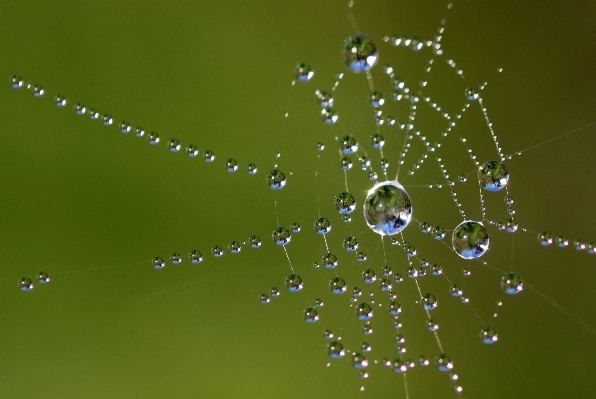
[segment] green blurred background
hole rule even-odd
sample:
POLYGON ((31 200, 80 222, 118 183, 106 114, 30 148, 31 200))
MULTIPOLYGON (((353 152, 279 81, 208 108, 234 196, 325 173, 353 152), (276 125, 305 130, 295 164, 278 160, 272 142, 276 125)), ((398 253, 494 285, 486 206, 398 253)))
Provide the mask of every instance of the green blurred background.
MULTIPOLYGON (((333 221, 329 244, 339 257, 338 273, 349 283, 370 291, 359 278, 364 265, 340 248, 344 236, 355 235, 377 274, 385 263, 404 275, 408 264, 402 251, 385 243, 384 253, 377 236, 366 229, 358 209, 349 225, 342 222, 331 201, 343 189, 344 177, 338 166, 336 135, 354 134, 376 165, 380 155, 367 144, 374 129, 365 76, 349 73, 338 56, 343 40, 355 32, 348 21, 346 1, 246 1, 224 2, 180 1, 0 1, 0 126, 0 317, 0 398, 293 398, 406 397, 403 376, 371 363, 368 380, 360 380, 346 357, 327 366, 323 329, 330 328, 353 351, 366 339, 373 347, 368 359, 396 358, 391 318, 380 308, 372 321, 375 333, 364 337, 346 295, 331 297, 326 284, 336 271, 312 269, 326 249, 311 227, 319 212, 333 221), (305 289, 293 295, 282 284, 290 269, 284 251, 270 242, 271 231, 277 226, 276 211, 281 225, 299 222, 303 228, 287 247, 293 267, 305 281, 305 289), (338 72, 346 73, 335 94, 338 124, 323 125, 313 91, 330 89, 338 72), (165 142, 173 137, 216 154, 214 163, 167 152, 165 142), (263 237, 263 247, 212 258, 210 247, 245 240, 254 233, 263 237), (123 119, 160 133, 162 142, 156 146, 116 129, 123 119), (114 127, 75 114, 72 107, 78 101, 114 116, 114 127), (289 175, 287 188, 275 193, 265 186, 264 176, 276 164, 289 175), (52 282, 25 293, 17 289, 18 278, 48 271, 52 282), (27 83, 43 85, 47 95, 35 99, 27 89, 12 90, 8 83, 11 75, 20 74, 27 83), (315 71, 312 81, 291 86, 296 62, 309 62, 315 71), (318 297, 326 301, 317 324, 304 323, 301 312, 318 297), (156 271, 149 262, 156 254, 167 258, 178 251, 186 260, 156 271), (283 292, 268 305, 258 304, 258 296, 276 285, 283 292), (185 258, 192 248, 203 251, 205 262, 192 266, 185 258), (223 165, 228 156, 238 160, 239 171, 227 174, 223 165), (70 101, 63 110, 52 103, 57 92, 70 101), (244 171, 250 161, 260 168, 254 177, 244 171), (317 140, 327 145, 318 159, 317 140)), ((596 397, 595 307, 596 257, 575 250, 538 246, 535 233, 544 230, 573 239, 596 240, 594 196, 594 127, 528 151, 507 163, 518 223, 529 232, 506 233, 489 226, 491 249, 480 262, 465 262, 413 225, 404 232, 421 257, 442 265, 446 276, 462 285, 471 305, 449 296, 447 279, 429 276, 419 279, 422 291, 436 294, 440 305, 433 313, 445 351, 453 358, 466 398, 596 397), (514 269, 527 283, 523 294, 506 298, 500 288, 501 271, 514 269), (474 314, 498 330, 500 342, 490 347, 479 342, 478 333, 483 324, 474 314), (504 301, 496 319, 491 319, 498 300, 504 301), (471 277, 462 277, 463 266, 472 269, 471 277)), ((439 1, 378 1, 356 1, 354 13, 359 29, 372 37, 380 51, 379 65, 372 72, 376 87, 388 99, 383 112, 405 123, 410 105, 391 101, 390 84, 381 67, 388 63, 415 92, 421 79, 429 80, 424 92, 452 115, 465 105, 464 88, 490 81, 482 96, 505 153, 513 153, 594 122, 596 6, 592 1, 456 2, 448 16, 442 51, 429 75, 423 73, 432 52, 390 47, 382 38, 394 34, 433 39, 447 6, 439 1), (446 64, 451 57, 465 73, 466 81, 446 64)), ((465 136, 481 162, 497 156, 478 103, 473 103, 438 153, 451 175, 470 174, 468 182, 455 187, 469 218, 481 219, 475 169, 458 137, 465 136)), ((414 141, 400 178, 412 197, 415 219, 451 229, 461 220, 448 191, 423 187, 442 180, 435 161, 429 159, 413 177, 404 173, 423 152, 421 141, 414 141)), ((440 351, 428 330, 412 280, 395 287, 400 302, 408 358, 433 357, 440 351)), ((453 398, 453 384, 433 367, 416 367, 407 373, 409 397, 453 398)), ((415 126, 433 143, 448 125, 424 103, 419 105, 415 126)), ((405 131, 383 125, 390 176, 394 176, 405 131)), ((349 186, 360 204, 371 182, 356 166, 348 174, 349 186)), ((497 221, 507 218, 502 193, 486 193, 487 217, 497 221)), ((376 301, 386 301, 375 286, 376 301)))

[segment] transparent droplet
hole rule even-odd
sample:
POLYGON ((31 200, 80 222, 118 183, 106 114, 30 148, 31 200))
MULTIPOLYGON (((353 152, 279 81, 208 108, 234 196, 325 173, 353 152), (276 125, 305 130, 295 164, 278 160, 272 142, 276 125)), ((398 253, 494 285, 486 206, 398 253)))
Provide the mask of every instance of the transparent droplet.
POLYGON ((412 213, 412 205, 409 197, 402 185, 395 180, 377 183, 368 193, 364 203, 364 212, 365 220, 370 228, 379 235, 393 235, 398 233, 404 229, 410 221, 412 213))
POLYGON ((330 280, 329 284, 329 288, 332 293, 337 294, 341 294, 345 292, 346 290, 346 283, 344 279, 340 277, 335 277, 330 280))
POLYGON ((291 292, 295 292, 300 291, 303 287, 303 281, 302 279, 299 275, 291 273, 293 274, 288 275, 285 280, 285 285, 287 289, 291 292))
POLYGON ((233 241, 228 245, 228 249, 232 254, 236 254, 240 252, 241 252, 241 244, 237 241, 233 241))
POLYGON ((270 171, 266 178, 267 185, 271 188, 275 190, 278 190, 282 188, 286 185, 286 176, 281 170, 275 169, 271 171, 270 171))
POLYGON ((168 150, 169 150, 172 152, 176 152, 180 151, 181 147, 181 145, 179 141, 177 139, 173 138, 174 139, 169 140, 167 146, 168 150))
POLYGON ((144 136, 145 132, 143 128, 139 126, 138 125, 135 129, 135 135, 136 137, 140 137, 144 136))
POLYGON ((369 180, 374 181, 378 179, 378 174, 374 171, 371 170, 369 173, 369 180))
POLYGON ((201 262, 202 262, 203 258, 202 254, 200 251, 196 250, 192 250, 189 254, 189 261, 193 264, 197 264, 201 262))
POLYGON ((426 328, 430 331, 437 331, 439 328, 439 324, 432 318, 430 318, 426 320, 426 328))
POLYGON ((375 272, 371 269, 367 269, 363 271, 362 276, 363 281, 367 283, 373 283, 375 280, 376 282, 376 276, 375 272))
POLYGON ((12 88, 17 89, 21 88, 24 84, 23 80, 22 79, 19 75, 13 75, 10 80, 10 84, 12 88))
POLYGON ((250 162, 247 166, 247 173, 250 175, 254 175, 257 171, 257 166, 255 164, 251 163, 250 162))
POLYGON ((270 293, 271 297, 278 297, 280 294, 279 288, 273 287, 270 289, 270 293))
MULTIPOLYGON (((364 343, 361 343, 360 348, 362 352, 367 353, 372 351, 372 346, 366 342, 362 342, 364 343)), ((364 377, 365 378, 369 377, 368 376, 364 377)))
POLYGON ((512 205, 514 202, 513 197, 509 194, 504 197, 504 202, 508 205, 512 205))
POLYGON ((461 296, 463 294, 463 290, 462 289, 459 285, 454 283, 454 284, 451 285, 449 289, 451 295, 455 297, 461 296))
POLYGON ((329 107, 324 107, 321 111, 321 117, 324 122, 328 124, 334 124, 337 120, 338 118, 337 113, 333 108, 329 107))
POLYGON ((160 256, 157 256, 152 259, 152 265, 155 267, 153 268, 160 269, 166 266, 164 259, 160 256))
POLYGON ((55 96, 54 100, 55 104, 59 107, 63 107, 67 105, 67 100, 63 95, 59 94, 55 96))
POLYGON ((567 247, 569 243, 565 236, 564 235, 560 235, 555 238, 555 243, 560 247, 567 247))
POLYGON ((392 286, 391 281, 387 278, 381 278, 379 282, 379 286, 382 291, 387 291, 391 290, 392 286))
POLYGON ((425 310, 430 310, 435 309, 438 305, 436 297, 431 293, 426 293, 422 295, 421 300, 421 304, 425 310))
POLYGON ((347 192, 341 192, 335 196, 334 201, 334 205, 337 211, 344 215, 349 214, 355 209, 356 205, 356 201, 353 195, 347 192))
POLYGON ((402 308, 400 304, 399 303, 395 301, 391 301, 388 305, 388 310, 390 314, 395 316, 402 312, 402 308))
POLYGON ((477 100, 479 96, 478 91, 477 89, 473 87, 470 87, 465 90, 465 96, 468 100, 472 101, 477 100))
POLYGON ((474 221, 468 220, 461 223, 454 229, 452 237, 452 246, 455 252, 463 259, 476 259, 482 256, 489 249, 489 239, 487 230, 481 223, 474 221))
POLYGON ((303 313, 303 317, 306 322, 313 323, 319 320, 319 318, 318 311, 314 308, 310 307, 306 309, 305 309, 303 313))
POLYGON ((462 183, 466 182, 467 181, 467 177, 465 175, 461 174, 458 177, 459 182, 462 183))
POLYGON ((215 158, 215 156, 213 152, 209 150, 208 150, 204 153, 203 157, 206 163, 207 162, 213 162, 215 158))
POLYGON ((45 284, 50 282, 50 278, 47 272, 39 272, 37 275, 37 281, 41 284, 45 284))
POLYGON ((40 97, 44 95, 45 93, 45 91, 41 85, 37 85, 37 84, 33 86, 32 91, 33 95, 36 97, 40 97))
POLYGON ((332 331, 327 329, 323 333, 324 338, 326 339, 330 339, 334 338, 334 333, 333 335, 332 331))
POLYGON ((170 256, 170 260, 172 263, 173 264, 178 264, 182 262, 182 258, 179 253, 175 253, 170 256))
POLYGON ((395 359, 391 364, 392 371, 399 374, 406 372, 408 368, 406 364, 401 360, 400 359, 395 359))
POLYGON ((315 299, 314 303, 316 307, 323 307, 324 305, 324 301, 322 299, 318 298, 316 299, 315 299))
POLYGON ((92 108, 90 108, 89 111, 89 118, 92 120, 97 120, 99 117, 99 113, 96 109, 92 108))
POLYGON ((324 217, 320 217, 315 221, 314 228, 317 233, 322 234, 327 234, 331 229, 331 223, 328 219, 324 217))
POLYGON ((389 161, 387 159, 383 158, 382 157, 379 161, 379 168, 382 170, 387 170, 389 166, 389 161))
POLYGON ((119 131, 125 134, 129 133, 131 131, 131 127, 129 122, 125 121, 122 121, 119 125, 119 131))
POLYGON ((585 250, 586 246, 584 242, 580 239, 578 239, 574 241, 574 248, 579 251, 584 250, 585 250))
POLYGON ((478 175, 479 181, 482 187, 489 191, 498 191, 502 189, 508 184, 509 174, 503 163, 496 161, 487 161, 479 168, 478 175))
POLYGON ((372 334, 374 331, 371 325, 367 322, 362 328, 362 330, 363 334, 368 335, 372 334))
POLYGON ((74 109, 76 114, 81 115, 85 114, 87 110, 84 104, 82 103, 77 103, 76 105, 75 103, 74 109))
POLYGON ((471 270, 470 270, 466 267, 462 269, 462 274, 467 277, 471 275, 471 270))
POLYGON ((255 235, 254 235, 249 238, 249 245, 253 248, 257 248, 261 246, 262 242, 259 236, 255 235))
POLYGON ((431 267, 431 273, 436 276, 441 275, 442 273, 442 268, 440 265, 434 264, 431 267))
POLYGON ((383 105, 385 101, 383 95, 377 91, 372 91, 369 96, 369 102, 372 106, 376 108, 381 106, 383 105))
POLYGON ((427 233, 431 231, 431 225, 427 222, 421 222, 420 225, 420 231, 423 233, 427 233))
POLYGON ((275 229, 272 234, 272 238, 274 242, 278 245, 283 246, 287 244, 291 241, 291 235, 290 231, 286 227, 280 226, 275 229))
POLYGON ((238 164, 236 160, 232 158, 230 158, 226 161, 225 165, 226 171, 230 172, 234 172, 237 170, 238 166, 238 164))
POLYGON ((160 140, 160 137, 158 133, 156 132, 151 132, 148 136, 148 140, 149 144, 154 145, 158 144, 160 140))
POLYGON ((296 65, 294 72, 295 76, 297 80, 302 82, 306 82, 310 80, 314 74, 312 70, 311 66, 305 63, 300 63, 296 65))
POLYGON ((392 274, 392 270, 391 267, 387 266, 384 266, 382 269, 382 274, 385 276, 390 276, 392 274))
POLYGON ((190 157, 194 157, 198 156, 199 152, 199 151, 196 145, 191 144, 186 147, 186 154, 190 157))
POLYGON ((356 238, 351 236, 344 238, 343 246, 346 251, 355 252, 358 247, 358 242, 356 238))
POLYGON ((111 115, 109 114, 104 114, 102 117, 102 122, 105 126, 109 126, 113 124, 113 119, 111 115))
POLYGON ((380 134, 376 133, 372 135, 371 134, 370 140, 371 138, 371 146, 378 149, 383 147, 385 142, 384 137, 380 134))
POLYGON ((445 229, 441 226, 437 226, 432 229, 432 236, 437 240, 441 240, 444 238, 446 234, 445 229))
POLYGON ((337 359, 342 357, 345 355, 345 351, 342 343, 338 341, 331 341, 327 346, 327 353, 329 357, 333 359, 337 359))
POLYGON ((344 42, 342 52, 342 57, 343 61, 348 68, 354 72, 358 73, 370 70, 377 62, 378 52, 376 47, 367 35, 358 34, 348 38, 344 42))
POLYGON ((347 170, 351 169, 353 165, 352 160, 348 157, 345 156, 340 159, 340 166, 342 170, 347 170))
POLYGON ((349 135, 345 135, 339 142, 339 147, 341 151, 345 154, 350 154, 355 152, 358 151, 358 144, 356 140, 353 136, 349 135))
POLYGON ((264 293, 262 293, 259 298, 259 300, 261 304, 265 304, 270 303, 270 299, 268 295, 264 293))
POLYGON ((357 318, 361 320, 368 320, 373 317, 373 312, 372 308, 368 303, 364 302, 362 302, 356 306, 355 313, 357 318))
POLYGON ((353 352, 352 355, 351 359, 351 363, 353 367, 359 369, 366 368, 368 365, 368 361, 367 359, 362 353, 358 352, 353 352))
POLYGON ((358 261, 363 262, 367 260, 367 256, 365 252, 360 251, 359 253, 358 251, 357 257, 358 261))
POLYGON ((504 275, 501 280, 501 286, 503 290, 506 294, 513 295, 518 293, 523 290, 523 282, 520 277, 520 276, 515 273, 511 272, 504 275))
POLYGON ((440 371, 445 372, 449 371, 453 369, 453 361, 445 353, 441 353, 435 357, 435 363, 434 361, 436 368, 440 371))
POLYGON ((323 151, 325 147, 323 143, 319 142, 317 144, 317 150, 319 151, 323 151))
POLYGON ((482 342, 486 344, 491 344, 498 341, 498 335, 493 327, 489 326, 484 326, 480 331, 479 336, 482 342))
POLYGON ((222 247, 218 246, 214 246, 211 251, 212 255, 216 257, 219 257, 223 255, 223 251, 222 247))
POLYGON ((33 289, 34 287, 32 280, 28 277, 22 277, 18 282, 18 286, 20 290, 25 291, 29 291, 33 289))
POLYGON ((336 255, 332 253, 326 253, 326 254, 322 256, 322 262, 323 266, 329 269, 336 267, 338 263, 338 259, 336 255))
POLYGON ((330 94, 325 91, 316 91, 315 93, 317 96, 317 100, 320 106, 323 107, 332 107, 334 102, 333 98, 330 94))

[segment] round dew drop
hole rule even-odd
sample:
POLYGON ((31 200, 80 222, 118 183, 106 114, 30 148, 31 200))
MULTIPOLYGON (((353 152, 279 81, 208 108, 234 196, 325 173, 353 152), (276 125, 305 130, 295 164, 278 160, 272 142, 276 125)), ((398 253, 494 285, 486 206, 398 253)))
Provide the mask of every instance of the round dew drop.
POLYGON ((291 240, 291 233, 286 227, 280 226, 273 231, 272 236, 273 241, 278 245, 283 246, 287 245, 291 240))
POLYGON ((344 41, 343 48, 341 53, 344 64, 352 71, 358 73, 370 70, 374 66, 376 65, 378 57, 378 50, 374 44, 368 36, 362 34, 358 34, 348 38, 344 41))
POLYGON ((342 343, 338 341, 331 341, 327 346, 327 353, 329 357, 333 359, 337 359, 342 357, 345 355, 345 351, 342 343))
POLYGON ((356 308, 355 313, 357 318, 361 320, 368 320, 373 317, 373 311, 371 307, 368 303, 363 302, 356 306, 356 308))
POLYGON ((300 63, 296 65, 294 72, 296 79, 302 82, 306 82, 310 80, 314 74, 312 70, 311 66, 305 63, 300 63))
POLYGON ((278 190, 282 188, 286 185, 286 179, 285 175, 281 170, 275 169, 270 172, 266 177, 266 181, 269 187, 275 190, 278 190))
POLYGON ((323 235, 328 233, 331 229, 331 223, 328 219, 324 217, 320 217, 315 221, 314 228, 317 233, 323 235))
POLYGON ((37 281, 41 284, 45 284, 50 282, 50 278, 47 272, 39 272, 37 276, 37 281))
POLYGON ((482 256, 489 249, 489 241, 488 232, 482 224, 478 222, 469 220, 461 223, 454 229, 452 237, 452 246, 455 252, 463 259, 476 259, 482 256))
POLYGON ((286 277, 285 281, 285 285, 289 292, 296 292, 300 291, 303 287, 303 281, 301 277, 299 275, 295 274, 291 274, 286 277))
POLYGON ((345 192, 341 192, 335 196, 334 201, 334 205, 337 211, 341 214, 346 215, 352 213, 356 206, 356 201, 354 197, 351 193, 345 192))
POLYGON ((453 369, 453 362, 450 357, 445 354, 446 353, 441 353, 435 357, 435 364, 436 368, 440 371, 445 372, 449 371, 453 369))
POLYGON ((346 292, 346 283, 344 279, 340 277, 335 277, 331 279, 329 283, 329 287, 332 293, 337 294, 341 294, 345 292, 346 292))
POLYGON ((509 174, 503 163, 496 161, 486 161, 479 169, 478 174, 478 178, 481 186, 488 191, 498 191, 502 189, 507 185, 509 178, 509 174))
POLYGON ((479 336, 482 342, 486 344, 491 344, 498 341, 498 335, 493 327, 489 326, 484 326, 481 330, 479 334, 479 336))
POLYGON ((309 307, 303 312, 303 316, 305 321, 311 323, 313 323, 319 320, 319 316, 317 311, 315 308, 309 307))
POLYGON ((523 282, 520 277, 520 276, 515 273, 506 273, 502 278, 501 282, 501 286, 503 290, 506 294, 513 295, 517 294, 523 290, 523 282))
POLYGON ((401 184, 396 180, 392 181, 387 181, 375 184, 372 189, 368 192, 363 206, 365 221, 372 230, 378 234, 383 235, 394 235, 400 232, 407 226, 411 219, 412 213, 412 203, 407 193, 401 184))
POLYGON ((33 289, 35 287, 34 286, 31 279, 28 277, 24 277, 19 280, 18 285, 19 289, 23 291, 29 291, 33 289))
POLYGON ((359 150, 358 149, 359 146, 356 140, 353 136, 347 135, 340 140, 339 145, 340 150, 345 154, 350 154, 354 153, 359 150))

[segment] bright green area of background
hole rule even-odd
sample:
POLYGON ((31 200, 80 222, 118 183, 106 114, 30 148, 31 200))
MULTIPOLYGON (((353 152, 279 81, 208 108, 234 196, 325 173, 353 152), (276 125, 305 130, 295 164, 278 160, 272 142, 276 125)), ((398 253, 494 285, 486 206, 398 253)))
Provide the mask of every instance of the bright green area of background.
MULTIPOLYGON (((312 269, 326 249, 311 227, 319 212, 333 221, 329 244, 341 260, 337 270, 349 283, 370 291, 359 277, 364 266, 340 248, 344 236, 356 235, 376 272, 386 263, 405 276, 408 263, 402 251, 385 243, 385 256, 376 236, 365 228, 359 209, 350 224, 342 223, 330 200, 345 184, 338 163, 335 136, 354 134, 376 165, 380 155, 367 144, 374 130, 365 77, 348 72, 338 57, 342 41, 354 32, 348 21, 346 2, 237 1, 226 2, 0 1, 0 102, 0 398, 268 398, 405 397, 404 377, 372 363, 368 380, 361 382, 347 357, 328 366, 322 330, 330 327, 352 351, 366 339, 373 347, 369 359, 396 358, 391 320, 382 307, 374 313, 374 334, 365 338, 345 296, 333 298, 326 286, 334 271, 312 269), (112 114, 117 125, 122 119, 160 133, 163 142, 157 146, 72 112, 76 101, 112 114), (287 248, 294 268, 305 280, 305 289, 293 295, 282 287, 290 268, 284 252, 268 238, 277 223, 287 225, 297 221, 304 227, 287 248), (337 72, 346 73, 335 94, 339 123, 327 127, 320 120, 313 90, 330 90, 337 72), (155 271, 148 262, 156 255, 185 254, 199 248, 206 258, 200 265, 182 264, 155 271), (214 164, 167 152, 165 142, 172 137, 216 153, 214 164), (245 240, 255 233, 264 239, 264 247, 214 259, 210 247, 245 240), (46 96, 35 99, 25 88, 15 92, 7 83, 13 73, 45 87, 46 96), (17 290, 16 281, 43 270, 50 274, 52 282, 26 293, 17 290), (263 181, 275 162, 288 176, 288 187, 274 194, 263 181), (295 63, 308 61, 316 72, 311 82, 290 86, 295 63), (320 321, 310 326, 302 320, 302 311, 318 297, 325 299, 320 321), (256 300, 273 285, 283 292, 265 307, 256 300), (226 158, 236 157, 241 168, 232 174, 223 171, 226 158), (54 94, 63 93, 70 101, 64 110, 52 105, 54 94), (249 161, 260 167, 255 177, 244 172, 249 161), (327 144, 319 159, 315 147, 317 140, 327 144)), ((422 256, 443 266, 446 276, 462 285, 479 317, 496 328, 501 341, 493 346, 482 345, 476 336, 483 324, 469 307, 448 295, 448 280, 430 276, 419 279, 422 291, 436 293, 440 306, 433 312, 444 349, 454 360, 466 398, 591 397, 596 395, 594 351, 596 257, 569 249, 538 246, 535 236, 542 229, 574 239, 596 240, 593 167, 594 127, 529 151, 508 162, 518 223, 530 232, 511 235, 489 226, 491 249, 483 258, 493 266, 464 261, 412 225, 404 233, 422 256), (502 273, 494 269, 517 271, 531 287, 515 297, 504 297, 498 284, 502 273), (495 320, 491 317, 500 299, 504 304, 495 320), (470 267, 473 276, 463 278, 461 268, 470 267)), ((447 5, 440 2, 355 2, 354 13, 359 29, 372 37, 381 51, 379 65, 373 71, 374 84, 386 97, 385 113, 405 123, 409 104, 394 102, 382 65, 388 63, 415 92, 421 79, 429 79, 424 92, 452 115, 465 105, 464 88, 490 80, 483 96, 504 153, 513 153, 594 122, 595 11, 593 2, 577 1, 562 6, 560 1, 456 2, 448 16, 441 57, 436 57, 431 75, 423 73, 432 52, 390 47, 381 37, 395 33, 433 39, 447 5), (446 63, 450 57, 465 71, 466 83, 446 63)), ((469 173, 469 181, 455 186, 468 218, 481 219, 474 167, 458 137, 465 136, 480 161, 497 157, 479 105, 474 102, 439 151, 451 176, 469 173)), ((421 186, 442 181, 432 156, 412 178, 405 173, 424 150, 415 139, 399 178, 413 198, 415 219, 452 228, 461 220, 448 192, 421 186)), ((410 279, 395 288, 402 306, 407 359, 440 353, 432 334, 426 331, 415 285, 410 279)), ((409 397, 455 398, 448 377, 432 368, 417 367, 407 373, 409 397)), ((433 143, 448 125, 425 104, 420 104, 416 119, 417 128, 433 143)), ((384 125, 385 153, 393 177, 404 131, 384 125)), ((360 203, 371 184, 357 167, 348 172, 349 187, 360 203)), ((501 193, 487 193, 487 217, 497 221, 507 218, 501 193)), ((375 285, 375 299, 386 302, 375 285)))

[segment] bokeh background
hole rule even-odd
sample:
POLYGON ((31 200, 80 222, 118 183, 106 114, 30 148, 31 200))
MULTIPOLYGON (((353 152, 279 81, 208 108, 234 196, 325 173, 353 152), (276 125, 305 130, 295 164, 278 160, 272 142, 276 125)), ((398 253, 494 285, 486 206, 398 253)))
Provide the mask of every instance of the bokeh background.
MULTIPOLYGON (((333 297, 326 285, 335 272, 311 267, 327 250, 311 226, 320 213, 333 221, 328 245, 339 257, 338 274, 369 292, 359 276, 365 265, 379 272, 385 263, 404 275, 408 264, 403 252, 366 229, 359 209, 347 225, 333 208, 332 197, 344 188, 344 176, 338 165, 336 136, 354 134, 377 166, 379 152, 371 149, 367 139, 375 130, 365 76, 349 73, 338 56, 343 40, 353 33, 345 1, 167 1, 0 1, 0 121, 0 398, 264 398, 407 397, 456 398, 451 381, 433 367, 410 369, 407 380, 373 361, 396 357, 392 321, 382 307, 374 314, 372 335, 364 336, 346 295, 333 297), (348 356, 328 366, 323 329, 330 328, 353 351, 365 340, 373 346, 368 380, 360 380, 348 356), (305 289, 292 295, 282 285, 290 269, 284 251, 269 240, 278 218, 281 226, 299 222, 303 228, 287 247, 293 267, 305 280, 305 289), (335 94, 338 124, 322 124, 314 90, 329 90, 340 72, 346 73, 335 94), (216 154, 213 164, 168 152, 165 142, 173 137, 216 154), (263 237, 263 247, 212 258, 210 248, 254 235, 263 237), (122 119, 160 134, 163 142, 155 146, 116 129, 122 119), (72 110, 76 101, 113 116, 115 124, 109 128, 72 110), (269 189, 263 180, 275 163, 288 174, 288 186, 277 193, 269 189), (363 266, 340 247, 344 236, 356 235, 369 260, 363 266), (17 279, 47 271, 52 281, 29 292, 18 291, 17 279), (13 90, 8 83, 11 75, 20 74, 27 83, 43 85, 46 95, 35 99, 27 89, 13 90), (304 323, 301 312, 318 297, 326 301, 317 324, 304 323), (310 62, 315 72, 312 81, 290 85, 297 62, 310 62), (157 255, 167 258, 176 251, 186 260, 156 271, 149 261, 157 255), (268 305, 259 305, 258 296, 275 285, 283 292, 268 305), (192 248, 203 251, 205 262, 193 266, 185 258, 192 248), (223 162, 231 156, 239 162, 238 172, 226 173, 223 162), (63 110, 52 103, 58 92, 70 101, 63 110), (244 168, 253 161, 259 173, 249 177, 244 168), (327 146, 320 154, 314 148, 319 140, 327 146)), ((579 132, 530 150, 507 162, 517 222, 529 232, 505 233, 489 225, 491 248, 481 262, 465 262, 413 225, 403 233, 424 258, 442 265, 446 276, 463 286, 470 305, 449 296, 446 278, 420 277, 421 290, 436 294, 440 306, 431 312, 440 325, 439 335, 468 398, 595 397, 595 254, 538 245, 536 235, 540 230, 595 241, 594 126, 579 132), (516 270, 527 284, 524 292, 511 298, 501 293, 500 271, 516 270), (477 338, 484 321, 499 332, 499 343, 487 347, 477 338), (473 275, 463 278, 462 267, 469 267, 473 275), (497 300, 504 303, 493 320, 497 300)), ((596 5, 590 1, 458 1, 448 15, 442 50, 429 75, 423 72, 433 51, 391 47, 381 39, 392 34, 434 39, 447 5, 437 1, 380 1, 355 2, 354 15, 359 30, 371 36, 380 50, 379 65, 371 71, 377 88, 386 96, 385 114, 405 123, 409 108, 407 102, 394 103, 383 65, 388 63, 415 93, 421 79, 429 80, 424 92, 452 115, 465 104, 464 88, 490 81, 482 96, 505 153, 514 153, 594 122, 596 5), (465 71, 465 81, 447 64, 449 58, 465 71)), ((475 169, 458 137, 465 136, 481 162, 497 156, 478 103, 473 103, 438 152, 451 175, 469 174, 468 182, 455 187, 469 218, 481 219, 475 169)), ((423 152, 421 141, 414 141, 400 178, 413 199, 415 219, 451 229, 461 220, 447 190, 426 188, 443 180, 432 157, 413 177, 404 173, 423 152)), ((415 285, 408 280, 394 287, 404 310, 401 316, 407 351, 404 358, 433 357, 440 352, 431 333, 426 331, 415 285)), ((447 124, 424 104, 419 105, 416 127, 434 143, 447 124)), ((405 131, 383 125, 390 176, 394 176, 405 131)), ((372 183, 356 166, 348 174, 348 184, 360 204, 372 183)), ((497 221, 507 218, 502 193, 486 193, 487 217, 497 221)), ((387 301, 374 286, 377 302, 387 301)))

